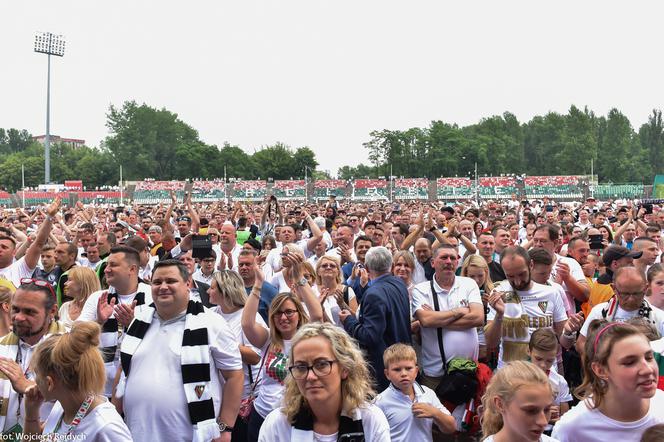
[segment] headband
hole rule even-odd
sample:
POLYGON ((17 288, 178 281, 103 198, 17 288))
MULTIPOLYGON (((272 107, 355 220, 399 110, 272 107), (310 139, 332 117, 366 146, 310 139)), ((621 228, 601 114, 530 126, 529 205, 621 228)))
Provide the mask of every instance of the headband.
POLYGON ((596 353, 599 340, 602 334, 607 330, 615 326, 621 324, 618 322, 612 322, 602 327, 599 331, 595 336, 593 348, 593 352, 596 353))

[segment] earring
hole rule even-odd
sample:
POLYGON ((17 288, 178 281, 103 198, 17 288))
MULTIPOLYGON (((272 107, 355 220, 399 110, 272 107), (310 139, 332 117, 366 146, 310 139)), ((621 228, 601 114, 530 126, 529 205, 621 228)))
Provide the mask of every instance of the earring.
POLYGON ((602 388, 606 388, 608 385, 607 381, 604 379, 600 378, 599 381, 599 383, 602 388))

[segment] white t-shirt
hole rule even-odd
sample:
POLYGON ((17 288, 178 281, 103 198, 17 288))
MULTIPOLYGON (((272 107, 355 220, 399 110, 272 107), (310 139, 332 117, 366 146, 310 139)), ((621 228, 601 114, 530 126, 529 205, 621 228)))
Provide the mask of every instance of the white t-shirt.
POLYGON ((569 390, 568 384, 564 377, 555 371, 554 370, 550 370, 548 375, 550 384, 555 395, 554 402, 555 405, 559 405, 563 403, 569 402, 573 400, 573 398, 569 390))
MULTIPOLYGON (((102 290, 92 293, 86 301, 78 318, 73 322, 80 321, 86 321, 97 322, 97 307, 99 300, 103 293, 108 292, 113 292, 114 290, 111 286, 108 290, 102 290)), ((117 339, 117 351, 113 362, 105 363, 106 373, 106 378, 105 395, 110 398, 112 391, 115 378, 120 362, 120 347, 124 333, 117 339)), ((134 300, 136 294, 140 292, 144 293, 145 297, 145 304, 140 306, 136 306, 135 311, 139 312, 146 308, 152 303, 151 290, 150 285, 143 283, 139 283, 136 292, 126 295, 118 295, 118 300, 119 304, 131 304, 134 300)), ((100 341, 100 349, 112 344, 104 342, 104 335, 103 332, 100 341)), ((110 318, 114 318, 114 313, 112 313, 110 318)))
MULTIPOLYGON (((539 328, 553 328, 554 324, 567 320, 567 316, 562 299, 553 287, 532 282, 532 288, 527 291, 515 291, 507 280, 499 283, 495 290, 506 293, 505 312, 501 325, 502 329, 498 365, 500 369, 505 363, 514 360, 527 360, 527 348, 532 332, 539 328), (528 324, 523 324, 524 320, 528 324)), ((496 314, 495 310, 489 305, 488 321, 494 321, 496 314)))
MULTIPOLYGON (((543 434, 540 437, 539 442, 561 442, 557 439, 555 439, 550 437, 543 434)), ((492 435, 482 440, 484 441, 482 442, 494 442, 494 436, 492 435)))
POLYGON ((266 359, 260 374, 260 380, 257 389, 258 395, 254 402, 254 408, 261 417, 265 418, 271 412, 281 405, 281 401, 285 387, 283 383, 288 373, 289 362, 288 358, 291 346, 291 340, 284 340, 284 349, 277 351, 270 344, 270 339, 269 337, 261 352, 266 359))
MULTIPOLYGON (((226 321, 232 333, 234 334, 238 344, 251 348, 257 355, 261 356, 261 350, 251 344, 242 329, 241 322, 242 314, 243 310, 241 309, 235 312, 228 314, 223 313, 223 312, 219 306, 210 309, 222 316, 226 321)), ((243 399, 248 396, 251 388, 251 384, 248 369, 249 365, 243 362, 244 381, 244 385, 242 397, 243 399)), ((256 317, 255 322, 259 325, 269 331, 269 329, 262 317, 259 313, 256 313, 256 317)), ((251 379, 256 380, 257 372, 259 368, 260 361, 258 365, 252 365, 251 379)))
MULTIPOLYGON (((339 314, 341 310, 336 300, 333 296, 328 296, 322 306, 327 316, 339 327, 343 328, 343 324, 341 322, 339 318, 339 314)), ((355 294, 352 288, 348 286, 348 302, 355 298, 355 294)))
MULTIPOLYGON (((567 264, 569 267, 570 273, 574 280, 586 284, 586 280, 581 265, 577 261, 572 258, 568 257, 564 257, 556 254, 556 262, 552 267, 550 279, 554 283, 557 272, 556 264, 559 262, 567 264)), ((570 292, 567 284, 564 282, 561 284, 572 305, 574 305, 574 298, 570 292)))
MULTIPOLYGON (((580 333, 583 337, 587 336, 590 323, 596 319, 604 319, 602 315, 602 310, 608 306, 608 302, 604 302, 593 307, 584 323, 583 324, 580 333)), ((651 304, 652 312, 652 316, 655 320, 655 324, 660 335, 664 335, 664 312, 651 304)), ((619 306, 617 306, 616 314, 613 319, 616 322, 624 322, 632 318, 637 317, 639 310, 629 311, 624 310, 619 306)))
POLYGON ((19 287, 21 278, 30 278, 36 268, 31 268, 26 265, 25 257, 21 257, 20 259, 15 261, 7 267, 0 269, 0 276, 1 276, 9 280, 13 283, 15 287, 19 287))
MULTIPOLYGON (((118 413, 113 405, 108 402, 104 402, 96 407, 88 413, 72 431, 69 437, 73 440, 84 440, 88 442, 127 442, 134 441, 127 426, 118 413)), ((56 402, 45 423, 43 434, 44 436, 53 433, 64 411, 60 403, 56 402)), ((63 420, 56 434, 61 435, 63 441, 69 427, 63 420)))
POLYGON ((424 441, 431 440, 431 433, 434 422, 432 418, 416 418, 413 414, 412 407, 414 403, 425 403, 433 406, 446 415, 450 415, 449 411, 444 407, 434 391, 427 387, 415 383, 413 386, 415 397, 414 401, 411 401, 410 397, 399 390, 391 384, 381 393, 376 398, 375 403, 384 413, 390 426, 390 431, 392 442, 397 442, 424 441))
MULTIPOLYGON (((156 313, 151 324, 131 360, 131 369, 130 376, 122 381, 124 391, 120 385, 117 389, 124 393, 124 401, 125 419, 135 442, 160 440, 177 441, 191 441, 193 436, 193 428, 189 416, 187 400, 182 382, 181 359, 182 343, 186 317, 185 313, 171 320, 161 321, 156 313)), ((213 400, 215 416, 219 415, 222 399, 222 379, 219 370, 242 370, 242 362, 235 336, 229 328, 225 320, 217 314, 207 310, 198 321, 205 321, 210 339, 209 347, 210 371, 210 394, 213 400)))
MULTIPOLYGON (((439 301, 440 311, 444 312, 461 307, 469 307, 472 303, 479 304, 480 308, 484 309, 478 286, 473 279, 456 275, 452 288, 448 291, 441 288, 434 278, 433 282, 439 301)), ((447 362, 456 357, 477 360, 479 352, 479 343, 476 327, 471 327, 465 330, 450 330, 443 328, 443 346, 447 362)), ((421 327, 422 347, 422 365, 424 373, 428 376, 436 377, 444 375, 437 335, 437 327, 421 327)), ((425 303, 434 309, 434 304, 431 292, 431 282, 427 281, 414 286, 412 293, 412 311, 415 316, 425 303)))
POLYGON ((637 442, 641 440, 642 433, 648 428, 659 423, 664 423, 664 391, 658 390, 650 401, 649 411, 644 417, 634 422, 622 422, 611 419, 596 409, 589 409, 586 401, 581 401, 569 411, 563 415, 553 428, 552 437, 556 438, 561 442, 574 442, 578 441, 589 442, 595 441, 600 442, 612 441, 629 442, 637 442))
MULTIPOLYGON (((367 442, 390 442, 390 428, 386 418, 380 409, 372 404, 367 404, 359 408, 364 434, 364 440, 367 442)), ((293 428, 279 408, 275 409, 266 418, 260 429, 258 442, 290 442, 293 428)), ((313 440, 325 440, 330 439, 333 441, 337 441, 337 434, 332 435, 313 435, 318 438, 313 440)))

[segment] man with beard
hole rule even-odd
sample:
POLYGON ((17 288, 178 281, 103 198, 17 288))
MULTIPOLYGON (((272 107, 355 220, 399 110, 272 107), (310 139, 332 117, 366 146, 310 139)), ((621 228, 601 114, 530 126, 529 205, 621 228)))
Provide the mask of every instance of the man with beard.
MULTIPOLYGON (((552 287, 536 283, 531 278, 531 260, 525 249, 517 246, 510 246, 501 253, 501 263, 507 279, 498 285, 489 297, 489 310, 485 332, 487 347, 491 348, 500 345, 498 368, 502 367, 506 362, 528 359, 527 351, 531 333, 538 328, 552 328, 558 337, 562 334, 568 319, 562 299, 552 287)), ((567 335, 571 335, 574 330, 565 330, 567 335)))
MULTIPOLYGON (((0 426, 3 436, 9 433, 21 433, 24 425, 24 407, 21 403, 25 392, 28 387, 35 384, 34 375, 30 366, 30 360, 36 346, 50 335, 65 332, 64 325, 55 320, 58 311, 55 294, 51 286, 45 281, 24 278, 13 296, 11 310, 12 332, 0 339, 0 370, 5 376, 0 381, 0 426)), ((45 420, 53 404, 45 403, 41 410, 41 417, 45 420)))

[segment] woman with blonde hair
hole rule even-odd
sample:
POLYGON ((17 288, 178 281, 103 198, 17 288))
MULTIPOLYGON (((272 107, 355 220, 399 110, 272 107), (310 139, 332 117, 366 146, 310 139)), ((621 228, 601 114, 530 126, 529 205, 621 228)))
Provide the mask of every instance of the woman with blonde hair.
POLYGON ((470 255, 463 262, 461 270, 461 276, 469 277, 475 281, 479 287, 484 309, 484 324, 477 328, 479 347, 479 360, 483 361, 487 360, 488 353, 484 331, 484 327, 487 323, 486 316, 488 313, 488 300, 489 294, 493 291, 494 285, 491 279, 489 268, 484 258, 478 255, 470 255))
MULTIPOLYGON (((209 290, 208 291, 210 302, 217 305, 211 309, 223 317, 234 334, 238 343, 243 364, 244 378, 244 386, 241 398, 244 400, 252 394, 252 387, 258 375, 258 364, 261 360, 260 355, 260 349, 253 345, 251 343, 243 331, 241 322, 244 307, 247 301, 247 296, 242 278, 234 271, 228 270, 214 272, 209 290)), ((234 440, 247 440, 247 423, 239 416, 233 428, 232 436, 234 440)), ((257 311, 254 318, 255 323, 267 330, 268 326, 257 311)))
POLYGON ((366 360, 354 340, 343 329, 327 323, 313 323, 302 326, 293 339, 288 369, 291 375, 287 378, 282 407, 271 412, 267 417, 260 432, 259 441, 270 442, 284 442, 293 440, 328 441, 363 440, 375 442, 390 442, 390 427, 383 413, 369 401, 374 395, 370 382, 371 378, 366 360))
POLYGON ((316 284, 320 295, 319 299, 322 307, 329 321, 334 323, 338 326, 343 327, 339 319, 339 312, 344 309, 349 309, 354 315, 358 306, 355 294, 353 289, 343 284, 343 273, 338 259, 332 256, 324 255, 316 262, 316 284))
POLYGON ((73 300, 65 302, 60 308, 59 313, 60 320, 65 326, 68 331, 71 328, 73 323, 77 320, 88 297, 92 293, 101 290, 99 279, 94 270, 87 267, 77 266, 69 270, 67 274, 68 278, 64 285, 65 289, 65 294, 73 300))
POLYGON ((248 418, 248 442, 256 442, 260 428, 264 420, 270 412, 279 406, 284 390, 284 381, 288 372, 288 355, 291 348, 291 340, 301 326, 311 321, 320 321, 323 317, 321 306, 306 278, 303 278, 302 257, 292 253, 287 253, 281 257, 289 270, 289 285, 293 287, 293 292, 280 293, 273 299, 269 309, 268 330, 256 323, 256 318, 264 276, 256 264, 254 268, 255 276, 254 285, 243 310, 241 322, 243 331, 250 343, 261 350, 263 356, 259 368, 258 393, 248 418))
POLYGON ((70 333, 51 336, 38 345, 32 357, 31 365, 36 377, 36 384, 28 388, 25 397, 25 420, 24 437, 40 435, 47 436, 49 440, 61 440, 112 441, 117 442, 132 441, 132 437, 127 427, 115 408, 103 395, 106 377, 104 363, 98 348, 100 336, 100 326, 93 322, 78 322, 73 325, 70 333), (44 401, 56 401, 42 429, 40 425, 40 407, 44 401))
POLYGON ((483 413, 481 420, 484 442, 535 442, 556 441, 543 434, 549 421, 553 399, 553 392, 547 376, 542 370, 530 362, 520 361, 514 361, 508 363, 494 374, 482 399, 483 413))
POLYGON ((563 442, 580 441, 597 441, 618 440, 622 442, 639 441, 643 433, 648 427, 664 421, 664 392, 657 389, 658 369, 649 340, 636 326, 627 323, 602 320, 594 320, 590 323, 582 357, 583 375, 583 383, 575 390, 575 394, 581 401, 561 418, 554 427, 552 436, 563 442))
POLYGON ((4 280, 8 284, 2 284, 2 278, 0 278, 0 336, 6 336, 11 330, 11 319, 10 315, 11 305, 11 300, 15 289, 9 280, 4 280))
POLYGON ((402 280, 408 289, 410 295, 414 286, 412 279, 413 272, 415 271, 415 261, 412 254, 406 250, 398 250, 393 256, 393 261, 392 274, 402 280))

